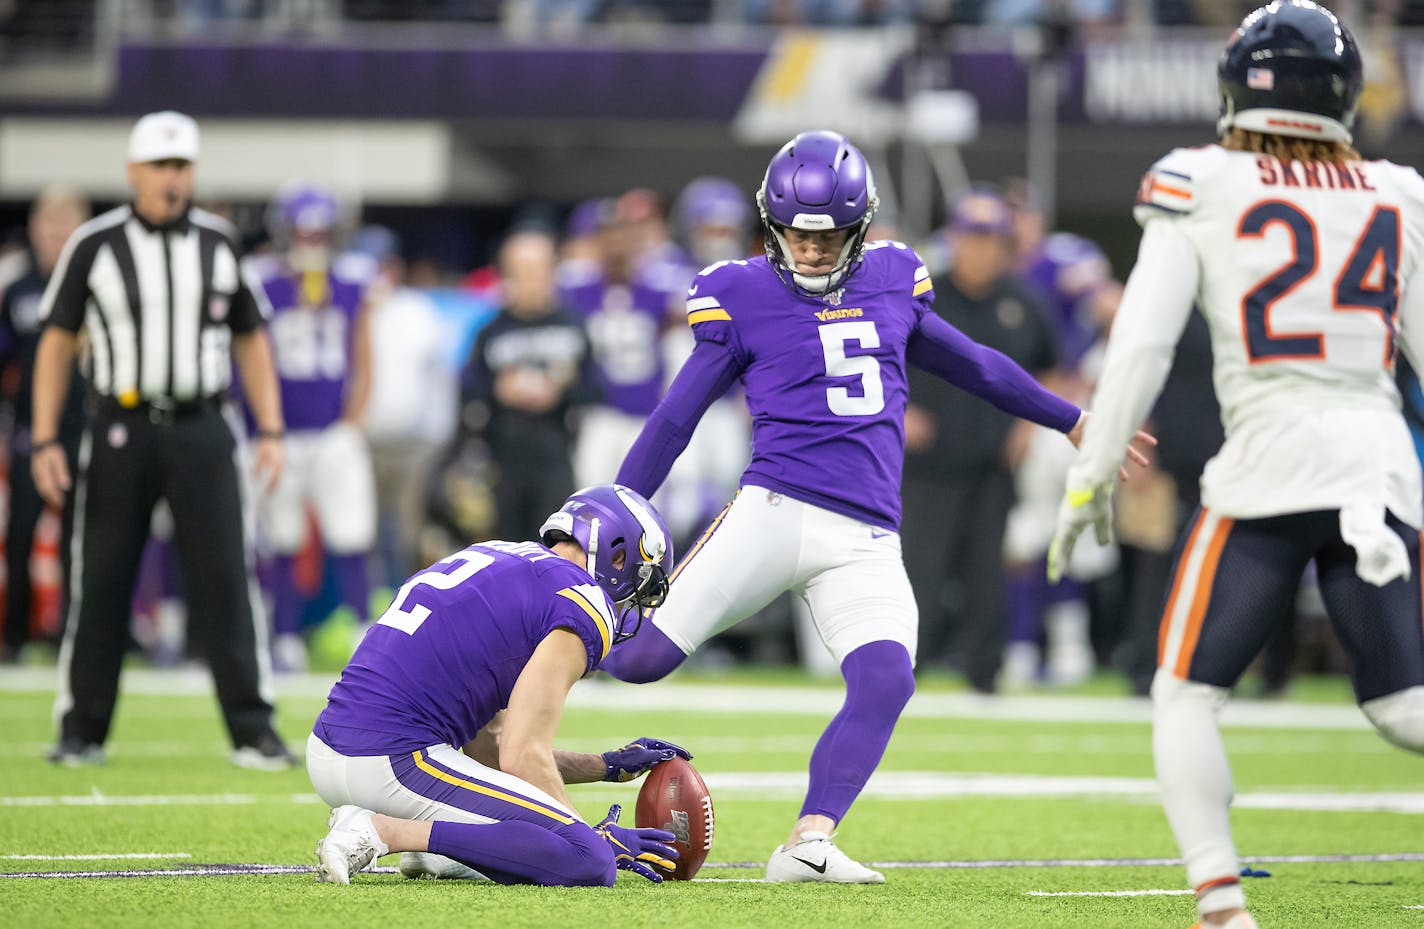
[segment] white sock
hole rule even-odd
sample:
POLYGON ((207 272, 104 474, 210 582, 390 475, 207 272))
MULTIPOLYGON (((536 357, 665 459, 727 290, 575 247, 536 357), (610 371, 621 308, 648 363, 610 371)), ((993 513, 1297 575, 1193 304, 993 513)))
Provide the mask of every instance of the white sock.
POLYGON ((1090 617, 1086 602, 1079 600, 1070 600, 1051 605, 1045 612, 1045 625, 1048 643, 1048 667, 1051 678, 1058 684, 1075 684, 1091 676, 1096 664, 1090 638, 1090 617))
POLYGON ((1230 833, 1228 811, 1233 793, 1231 774, 1217 725, 1217 716, 1227 697, 1225 689, 1177 679, 1164 669, 1158 669, 1151 689, 1154 707, 1153 745, 1156 770, 1167 817, 1186 864, 1189 882, 1198 892, 1198 912, 1204 914, 1234 908, 1244 908, 1244 896, 1239 883, 1240 863, 1230 833))

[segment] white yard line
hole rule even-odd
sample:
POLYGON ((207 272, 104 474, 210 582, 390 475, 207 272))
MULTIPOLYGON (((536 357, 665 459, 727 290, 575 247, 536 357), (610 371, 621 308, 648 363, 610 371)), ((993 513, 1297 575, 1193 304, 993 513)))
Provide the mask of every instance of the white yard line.
MULTIPOLYGON (((260 874, 295 874, 310 873, 315 869, 310 865, 273 864, 253 863, 197 865, 184 868, 135 869, 95 871, 54 871, 0 872, 0 880, 20 878, 97 878, 175 876, 226 876, 260 874)), ((930 870, 1027 868, 1181 866, 1181 860, 1169 858, 1123 858, 1119 859, 1056 859, 897 861, 869 861, 866 865, 876 868, 930 870)), ((1242 860, 1249 863, 1359 863, 1424 861, 1424 853, 1388 853, 1356 855, 1319 855, 1255 856, 1242 860)), ((1025 892, 1033 896, 1117 896, 1167 894, 1191 894, 1191 890, 1149 890, 1143 891, 1089 892, 1025 892)), ((765 861, 708 862, 704 868, 748 870, 765 868, 765 861)), ((699 882, 726 883, 758 882, 758 879, 718 878, 697 878, 699 882)), ((395 874, 398 869, 388 866, 367 868, 365 873, 395 874)))
POLYGON ((18 854, 0 855, 0 860, 31 861, 69 861, 114 860, 173 859, 192 857, 190 853, 182 852, 159 853, 155 852, 142 852, 140 853, 112 853, 64 855, 18 854))
POLYGON ((251 805, 274 803, 321 804, 321 799, 316 794, 282 794, 262 795, 240 794, 176 795, 109 795, 96 790, 86 795, 42 796, 0 796, 0 807, 130 806, 251 805))
MULTIPOLYGON (((1095 723, 1151 723, 1151 704, 1145 699, 1124 697, 1024 696, 987 697, 968 693, 921 693, 914 696, 903 715, 913 718, 952 718, 980 720, 1095 723)), ((828 718, 839 710, 844 694, 839 687, 780 687, 670 683, 643 685, 638 688, 639 705, 754 714, 807 715, 828 718)), ((1359 711, 1352 705, 1234 701, 1223 711, 1223 726, 1284 729, 1365 730, 1370 727, 1359 711)), ((157 670, 132 668, 122 676, 122 693, 153 695, 210 695, 212 688, 210 674, 204 669, 157 670)), ((628 711, 629 685, 595 679, 579 683, 570 694, 569 707, 628 711)), ((54 693, 55 672, 47 668, 19 668, 0 674, 0 693, 54 693)), ((284 697, 325 698, 336 675, 286 675, 275 680, 277 693, 284 697)), ((0 717, 8 715, 0 705, 0 717)))
MULTIPOLYGON (((1159 792, 1155 781, 1149 778, 1020 775, 901 771, 879 771, 868 782, 862 796, 884 800, 951 799, 973 797, 1084 799, 1137 803, 1157 803, 1159 792)), ((1424 792, 1371 792, 1343 791, 1334 786, 1305 786, 1282 789, 1263 789, 1236 796, 1236 808, 1251 809, 1424 814, 1424 792)), ((86 795, 0 796, 0 807, 259 805, 287 803, 314 805, 323 802, 312 793, 145 794, 141 795, 106 794, 95 789, 86 795)), ((771 800, 803 796, 807 786, 807 774, 801 771, 775 772, 707 772, 704 776, 714 796, 731 795, 771 800)), ((579 791, 628 793, 629 785, 596 783, 579 787, 579 791)))
POLYGON ((1037 891, 1026 891, 1024 895, 1038 897, 1131 897, 1192 895, 1194 891, 1190 889, 1143 889, 1139 890, 1095 891, 1067 891, 1059 892, 1037 891))
MULTIPOLYGON (((1125 758, 1150 758, 1151 742, 1146 733, 1106 735, 1094 733, 1017 735, 997 733, 902 736, 891 751, 952 758, 990 754, 1021 755, 1071 755, 1125 758)), ((1232 758, 1247 756, 1275 757, 1284 754, 1393 754, 1399 750, 1371 733, 1292 733, 1264 734, 1257 732, 1228 733, 1224 741, 1232 758)), ((744 735, 686 736, 687 743, 698 753, 748 754, 785 756, 786 761, 803 761, 816 744, 817 734, 764 736, 744 735)), ((208 757, 225 753, 229 744, 220 739, 152 740, 125 738, 110 742, 109 757, 208 757)), ((0 743, 0 758, 37 758, 52 746, 52 742, 0 743)), ((615 746, 616 739, 587 737, 559 739, 559 747, 571 751, 601 752, 615 746)))

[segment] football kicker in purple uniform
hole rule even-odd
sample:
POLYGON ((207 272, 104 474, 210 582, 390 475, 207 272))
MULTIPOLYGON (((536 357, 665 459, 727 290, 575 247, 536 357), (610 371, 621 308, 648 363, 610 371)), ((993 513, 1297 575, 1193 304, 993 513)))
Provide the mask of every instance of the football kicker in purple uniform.
POLYGON ((836 133, 810 131, 791 140, 772 160, 757 198, 766 235, 766 257, 718 263, 701 272, 689 292, 687 310, 697 345, 622 464, 618 481, 646 495, 658 489, 704 411, 736 381, 742 383, 753 422, 753 450, 740 495, 681 565, 667 605, 653 613, 637 638, 614 649, 603 668, 623 681, 646 682, 664 677, 707 637, 744 619, 783 589, 804 592, 827 645, 837 657, 847 684, 846 701, 812 753, 810 787, 792 841, 823 843, 831 872, 794 876, 783 867, 786 848, 777 849, 767 870, 769 880, 879 881, 883 877, 845 858, 821 832, 824 818, 838 824, 877 764, 900 712, 913 691, 914 606, 900 553, 898 536, 907 361, 1022 417, 1066 433, 1081 419, 1078 408, 1047 391, 1005 356, 970 340, 934 313, 930 275, 914 251, 898 241, 864 242, 877 204, 871 172, 861 152, 836 133), (872 562, 877 593, 841 598, 824 593, 845 576, 872 562), (836 552, 811 567, 780 567, 778 548, 836 552), (825 530, 801 529, 791 513, 801 513, 825 530), (823 248, 822 260, 798 264, 813 246, 823 248))

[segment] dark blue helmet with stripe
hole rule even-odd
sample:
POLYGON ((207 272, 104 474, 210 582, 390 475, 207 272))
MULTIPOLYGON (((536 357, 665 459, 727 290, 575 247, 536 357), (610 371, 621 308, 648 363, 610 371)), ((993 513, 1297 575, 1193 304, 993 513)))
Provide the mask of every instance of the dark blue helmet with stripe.
POLYGON ((674 557, 671 537, 663 518, 651 504, 637 492, 616 483, 590 486, 572 494, 560 510, 549 516, 540 530, 541 541, 550 546, 566 536, 583 547, 588 572, 615 603, 623 606, 614 638, 615 643, 631 637, 637 630, 644 610, 657 608, 666 597, 674 557), (636 621, 627 629, 630 613, 636 621))
POLYGON ((1269 134, 1348 142, 1362 86, 1362 59, 1352 34, 1331 11, 1310 0, 1275 0, 1248 15, 1230 39, 1219 61, 1218 76, 1221 104, 1218 130, 1222 136, 1234 127, 1269 134))

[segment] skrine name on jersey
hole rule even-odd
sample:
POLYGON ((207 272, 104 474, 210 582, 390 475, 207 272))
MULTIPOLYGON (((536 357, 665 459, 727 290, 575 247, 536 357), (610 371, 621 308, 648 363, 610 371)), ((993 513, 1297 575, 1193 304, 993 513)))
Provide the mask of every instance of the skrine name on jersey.
POLYGON ((816 318, 824 322, 826 321, 850 318, 859 318, 864 316, 864 310, 861 308, 827 308, 815 313, 816 318))
POLYGON ((1256 158, 1260 183, 1265 186, 1273 186, 1335 190, 1358 190, 1372 192, 1376 190, 1366 174, 1363 166, 1357 163, 1340 164, 1316 162, 1282 162, 1272 157, 1256 158))

